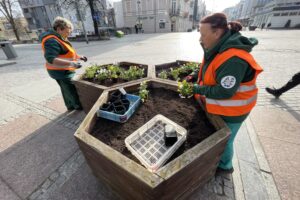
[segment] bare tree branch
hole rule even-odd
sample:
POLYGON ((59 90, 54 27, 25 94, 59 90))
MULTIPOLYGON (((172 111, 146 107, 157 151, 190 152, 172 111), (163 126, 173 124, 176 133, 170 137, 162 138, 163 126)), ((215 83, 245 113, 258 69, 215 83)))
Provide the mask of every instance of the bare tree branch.
POLYGON ((1 12, 5 17, 10 24, 11 24, 12 28, 17 40, 20 40, 18 32, 16 26, 15 20, 13 14, 13 8, 16 2, 18 1, 12 0, 1 0, 0 3, 0 10, 1 12))

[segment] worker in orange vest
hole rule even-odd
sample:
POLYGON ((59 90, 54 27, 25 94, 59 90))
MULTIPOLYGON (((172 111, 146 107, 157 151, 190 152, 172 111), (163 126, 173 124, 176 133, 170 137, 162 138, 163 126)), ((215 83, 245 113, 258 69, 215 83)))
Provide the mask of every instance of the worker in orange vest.
POLYGON ((256 103, 258 90, 256 86, 256 79, 259 73, 262 72, 262 68, 256 62, 249 52, 259 42, 254 38, 249 38, 242 36, 239 32, 242 28, 241 24, 237 22, 233 22, 227 23, 227 17, 222 13, 216 13, 205 17, 201 20, 199 30, 201 35, 200 42, 204 50, 204 56, 203 61, 198 72, 195 72, 185 78, 189 81, 198 79, 196 84, 193 87, 195 97, 204 107, 208 113, 219 115, 227 124, 231 131, 230 137, 218 166, 217 172, 232 173, 233 171, 232 161, 233 153, 233 142, 236 135, 243 122, 249 114, 256 103))
POLYGON ((71 81, 72 78, 75 74, 75 70, 83 66, 77 61, 80 60, 87 61, 87 58, 84 56, 79 56, 68 40, 68 36, 69 36, 73 28, 72 23, 68 20, 61 17, 56 17, 53 23, 53 29, 43 33, 40 35, 40 39, 46 62, 45 66, 51 78, 55 79, 60 86, 64 101, 66 106, 69 111, 74 110, 83 110, 75 87, 71 81))

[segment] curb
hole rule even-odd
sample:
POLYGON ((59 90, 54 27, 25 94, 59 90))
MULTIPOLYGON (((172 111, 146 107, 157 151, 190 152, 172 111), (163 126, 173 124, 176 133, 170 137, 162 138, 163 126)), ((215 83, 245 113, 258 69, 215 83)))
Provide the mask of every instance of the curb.
MULTIPOLYGON (((234 153, 233 158, 233 163, 234 173, 233 171, 232 176, 234 188, 235 199, 238 200, 245 200, 244 189, 242 180, 241 175, 240 169, 236 153, 234 153)), ((234 152, 236 152, 236 148, 234 146, 234 152)))
POLYGON ((276 183, 275 182, 270 168, 264 152, 259 140, 255 131, 255 129, 250 118, 248 118, 245 122, 250 139, 258 162, 259 168, 263 178, 268 195, 269 199, 276 200, 281 200, 281 198, 277 189, 276 183))
POLYGON ((5 61, 3 62, 2 60, 3 63, 0 62, 0 67, 11 65, 16 64, 18 63, 15 61, 5 61))

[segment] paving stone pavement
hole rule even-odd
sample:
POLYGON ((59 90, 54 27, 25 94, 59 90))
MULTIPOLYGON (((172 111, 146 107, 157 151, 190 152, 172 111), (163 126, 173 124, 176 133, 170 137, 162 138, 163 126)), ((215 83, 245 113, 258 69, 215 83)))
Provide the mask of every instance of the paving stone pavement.
MULTIPOLYGON (((43 58, 38 44, 15 46, 19 56, 16 60, 17 64, 0 67, 0 135, 1 139, 0 146, 0 189, 1 199, 122 199, 108 187, 102 183, 93 175, 73 138, 73 134, 85 116, 84 112, 66 112, 58 87, 55 82, 48 77, 47 73, 43 68, 43 58)), ((274 167, 281 157, 273 157, 275 145, 280 139, 289 142, 298 141, 299 134, 296 134, 299 121, 291 121, 291 116, 299 117, 299 87, 294 89, 293 92, 284 94, 280 100, 275 100, 263 90, 265 86, 272 85, 279 86, 286 82, 298 68, 300 44, 294 42, 299 31, 257 31, 253 32, 244 32, 245 35, 258 37, 260 44, 253 52, 258 61, 265 69, 264 73, 259 77, 258 84, 260 88, 258 106, 243 125, 237 136, 235 147, 234 166, 235 170, 232 176, 217 176, 212 179, 203 187, 198 189, 189 199, 296 199, 299 194, 296 187, 289 188, 291 183, 297 186, 299 182, 289 181, 293 175, 299 176, 299 171, 295 170, 284 174, 290 178, 280 176, 281 167, 274 167), (289 122, 285 125, 284 131, 289 130, 288 137, 282 138, 278 132, 272 139, 265 125, 271 126, 283 120, 276 117, 283 114, 287 115, 283 118, 289 122), (275 117, 267 123, 263 119, 263 113, 270 114, 275 117)), ((89 61, 86 66, 93 63, 109 63, 113 61, 128 61, 152 64, 159 64, 173 61, 177 59, 197 61, 201 60, 202 52, 198 43, 198 33, 174 33, 170 34, 157 34, 129 35, 121 39, 114 38, 110 41, 92 42, 88 45, 81 43, 74 43, 75 48, 81 53, 87 54, 89 61)), ((291 167, 298 167, 300 159, 292 160, 296 155, 291 155, 289 162, 291 167)), ((299 146, 297 142, 292 150, 297 152, 299 146)), ((284 157, 291 149, 286 146, 287 150, 282 153, 284 157)), ((4 58, 0 51, 0 59, 4 58)), ((82 73, 83 69, 78 72, 82 73)))

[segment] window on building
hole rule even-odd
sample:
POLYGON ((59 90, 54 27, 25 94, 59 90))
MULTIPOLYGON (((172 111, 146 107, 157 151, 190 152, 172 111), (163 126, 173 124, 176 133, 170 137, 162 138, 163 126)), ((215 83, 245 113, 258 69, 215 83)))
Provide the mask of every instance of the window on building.
POLYGON ((153 11, 153 10, 154 4, 153 6, 154 1, 152 0, 147 0, 146 3, 146 7, 148 11, 153 11))
POLYGON ((289 13, 287 12, 285 13, 281 13, 281 16, 288 16, 289 13))
POLYGON ((165 22, 159 22, 159 28, 161 29, 165 29, 165 22))
POLYGON ((291 12, 290 11, 289 16, 294 16, 298 14, 298 12, 291 12))
POLYGON ((131 0, 126 0, 125 3, 125 5, 127 13, 130 12, 131 12, 131 0))
POLYGON ((274 13, 273 16, 280 16, 280 13, 274 13))
POLYGON ((176 14, 176 0, 172 0, 172 14, 176 14))
POLYGON ((28 8, 24 8, 23 11, 24 13, 28 13, 29 12, 28 8))

